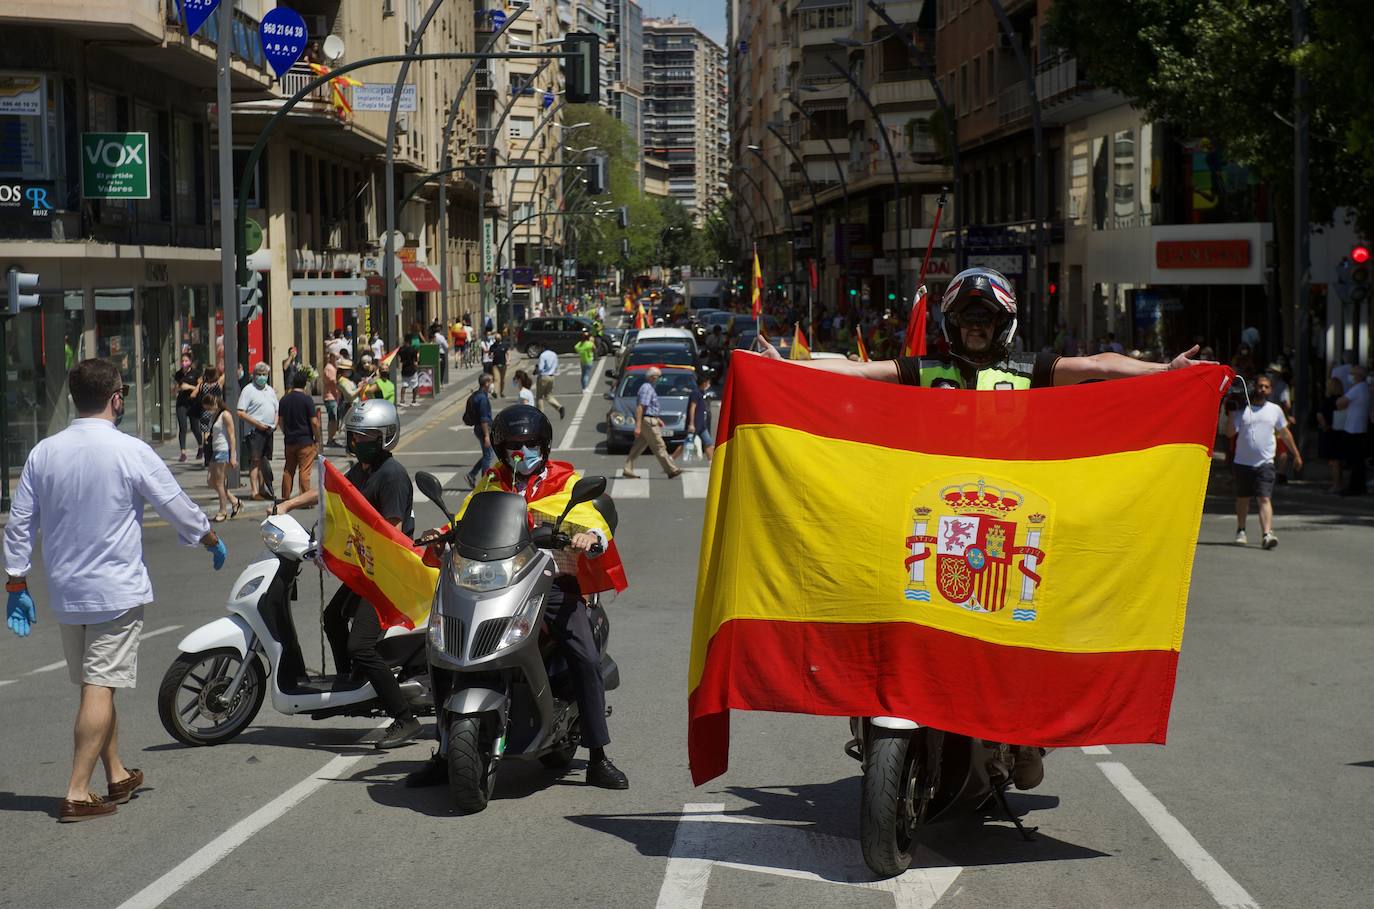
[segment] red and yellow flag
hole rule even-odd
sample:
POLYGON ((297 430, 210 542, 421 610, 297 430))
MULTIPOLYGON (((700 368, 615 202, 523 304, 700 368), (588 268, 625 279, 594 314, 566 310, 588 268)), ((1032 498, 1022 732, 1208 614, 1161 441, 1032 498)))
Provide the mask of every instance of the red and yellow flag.
POLYGON ((637 305, 634 328, 638 330, 642 330, 650 327, 644 304, 642 302, 637 305))
POLYGON ((410 538, 382 517, 353 485, 327 460, 321 459, 323 465, 321 491, 323 508, 321 550, 326 567, 350 589, 374 606, 384 629, 398 625, 414 628, 427 622, 439 572, 422 561, 423 551, 414 547, 410 538))
POLYGON ((1130 380, 1031 391, 957 391, 904 387, 800 368, 745 354, 733 361, 721 413, 702 539, 689 680, 689 758, 695 784, 710 780, 727 769, 731 708, 840 716, 894 715, 952 732, 1003 742, 1047 746, 1164 742, 1184 623, 1186 600, 1219 403, 1232 373, 1214 364, 1130 380))
POLYGON ((751 313, 754 319, 759 322, 760 333, 762 333, 762 324, 761 320, 762 308, 763 279, 756 244, 753 249, 753 267, 751 285, 751 313))
POLYGON ((856 326, 855 330, 857 353, 861 362, 869 362, 870 358, 868 354, 864 340, 862 326, 856 326))
POLYGON ((811 359, 811 351, 804 334, 800 328, 799 323, 794 323, 794 335, 789 356, 790 360, 807 360, 811 359))
POLYGON ((903 345, 903 356, 925 356, 926 350, 927 292, 926 288, 923 284, 918 290, 909 318, 903 345))

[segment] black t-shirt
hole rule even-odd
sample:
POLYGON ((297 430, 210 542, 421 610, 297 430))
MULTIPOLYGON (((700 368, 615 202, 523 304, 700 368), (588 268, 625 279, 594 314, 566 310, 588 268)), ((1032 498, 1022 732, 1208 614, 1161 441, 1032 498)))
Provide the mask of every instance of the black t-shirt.
POLYGON ((493 365, 504 367, 507 363, 507 355, 508 347, 504 341, 497 341, 492 344, 491 351, 493 365))
POLYGON ((415 373, 419 355, 418 348, 408 344, 402 346, 398 353, 398 358, 400 359, 402 367, 401 372, 402 376, 409 376, 415 373))
POLYGON ((415 531, 413 511, 413 487, 409 474, 395 458, 388 454, 376 468, 369 470, 364 464, 356 463, 344 477, 362 492, 364 497, 384 519, 389 521, 397 517, 401 518, 400 530, 408 536, 413 536, 415 531))
MULTIPOLYGON (((1013 354, 990 368, 1031 376, 1030 388, 1052 387, 1054 368, 1059 356, 1052 351, 1042 351, 1037 354, 1013 354)), ((956 365, 962 374, 965 387, 976 386, 976 370, 951 359, 912 357, 903 357, 896 360, 900 384, 919 386, 922 361, 928 365, 939 363, 945 366, 956 365)))
POLYGON ((189 370, 178 369, 174 375, 174 380, 178 387, 176 398, 176 405, 199 409, 199 402, 192 397, 192 391, 181 388, 182 383, 195 386, 202 371, 193 369, 189 370))
POLYGON ((313 443, 314 439, 312 421, 316 413, 314 398, 300 389, 293 389, 282 398, 279 404, 279 424, 283 431, 284 442, 289 445, 313 443))

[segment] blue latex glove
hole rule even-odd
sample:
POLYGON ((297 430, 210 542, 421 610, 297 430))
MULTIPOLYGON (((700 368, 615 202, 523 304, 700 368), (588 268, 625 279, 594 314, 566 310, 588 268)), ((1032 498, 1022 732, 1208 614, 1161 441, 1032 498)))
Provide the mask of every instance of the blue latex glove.
POLYGON ((28 636, 31 632, 31 626, 36 624, 36 615, 34 603, 29 591, 25 590, 9 592, 7 605, 8 627, 19 636, 28 636))
POLYGON ((213 547, 208 547, 208 551, 212 554, 214 570, 219 571, 223 566, 227 558, 227 549, 222 539, 219 539, 213 547))

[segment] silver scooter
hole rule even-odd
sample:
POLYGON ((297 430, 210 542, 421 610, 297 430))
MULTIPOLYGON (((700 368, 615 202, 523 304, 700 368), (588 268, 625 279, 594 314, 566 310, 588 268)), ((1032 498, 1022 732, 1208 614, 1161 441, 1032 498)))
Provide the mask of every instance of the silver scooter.
MULTIPOLYGON (((290 608, 302 563, 316 558, 317 542, 292 516, 270 516, 260 525, 266 550, 253 559, 234 582, 227 606, 229 614, 188 633, 178 645, 180 654, 166 670, 158 692, 158 712, 166 731, 187 745, 216 745, 233 739, 252 722, 270 689, 273 708, 286 715, 305 714, 315 719, 341 715, 371 716, 385 712, 370 682, 357 675, 313 675, 307 670, 290 608)), ((400 687, 416 713, 426 713, 432 708, 424 649, 424 628, 408 629, 399 626, 389 629, 378 644, 378 652, 399 674, 400 687)))
MULTIPOLYGON (((556 523, 529 530, 526 501, 520 494, 485 492, 473 497, 460 523, 454 521, 443 500, 441 483, 429 473, 416 472, 417 488, 450 519, 451 529, 439 540, 449 547, 431 611, 427 647, 441 753, 446 756, 450 794, 456 808, 465 814, 484 810, 493 791, 498 767, 505 758, 536 759, 553 770, 570 765, 580 741, 579 713, 566 665, 544 625, 546 600, 556 571, 550 551, 567 547, 571 541, 560 525, 573 506, 593 501, 614 533, 617 518, 603 477, 584 477, 574 485, 568 507, 556 523)), ((619 687, 619 669, 606 652, 610 624, 597 596, 587 601, 606 691, 619 687)))

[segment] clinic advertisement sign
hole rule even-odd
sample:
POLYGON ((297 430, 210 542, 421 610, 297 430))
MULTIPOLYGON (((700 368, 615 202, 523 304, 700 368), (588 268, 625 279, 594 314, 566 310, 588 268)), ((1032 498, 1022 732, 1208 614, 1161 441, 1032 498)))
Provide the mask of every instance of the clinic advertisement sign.
MULTIPOLYGON (((390 112, 394 94, 394 83, 369 83, 353 87, 353 109, 359 112, 390 112)), ((417 109, 416 86, 412 83, 403 86, 398 108, 398 112, 415 113, 417 109)))
POLYGON ((106 199, 145 200, 150 198, 149 161, 149 134, 145 132, 82 132, 81 140, 82 196, 86 199, 106 199))

